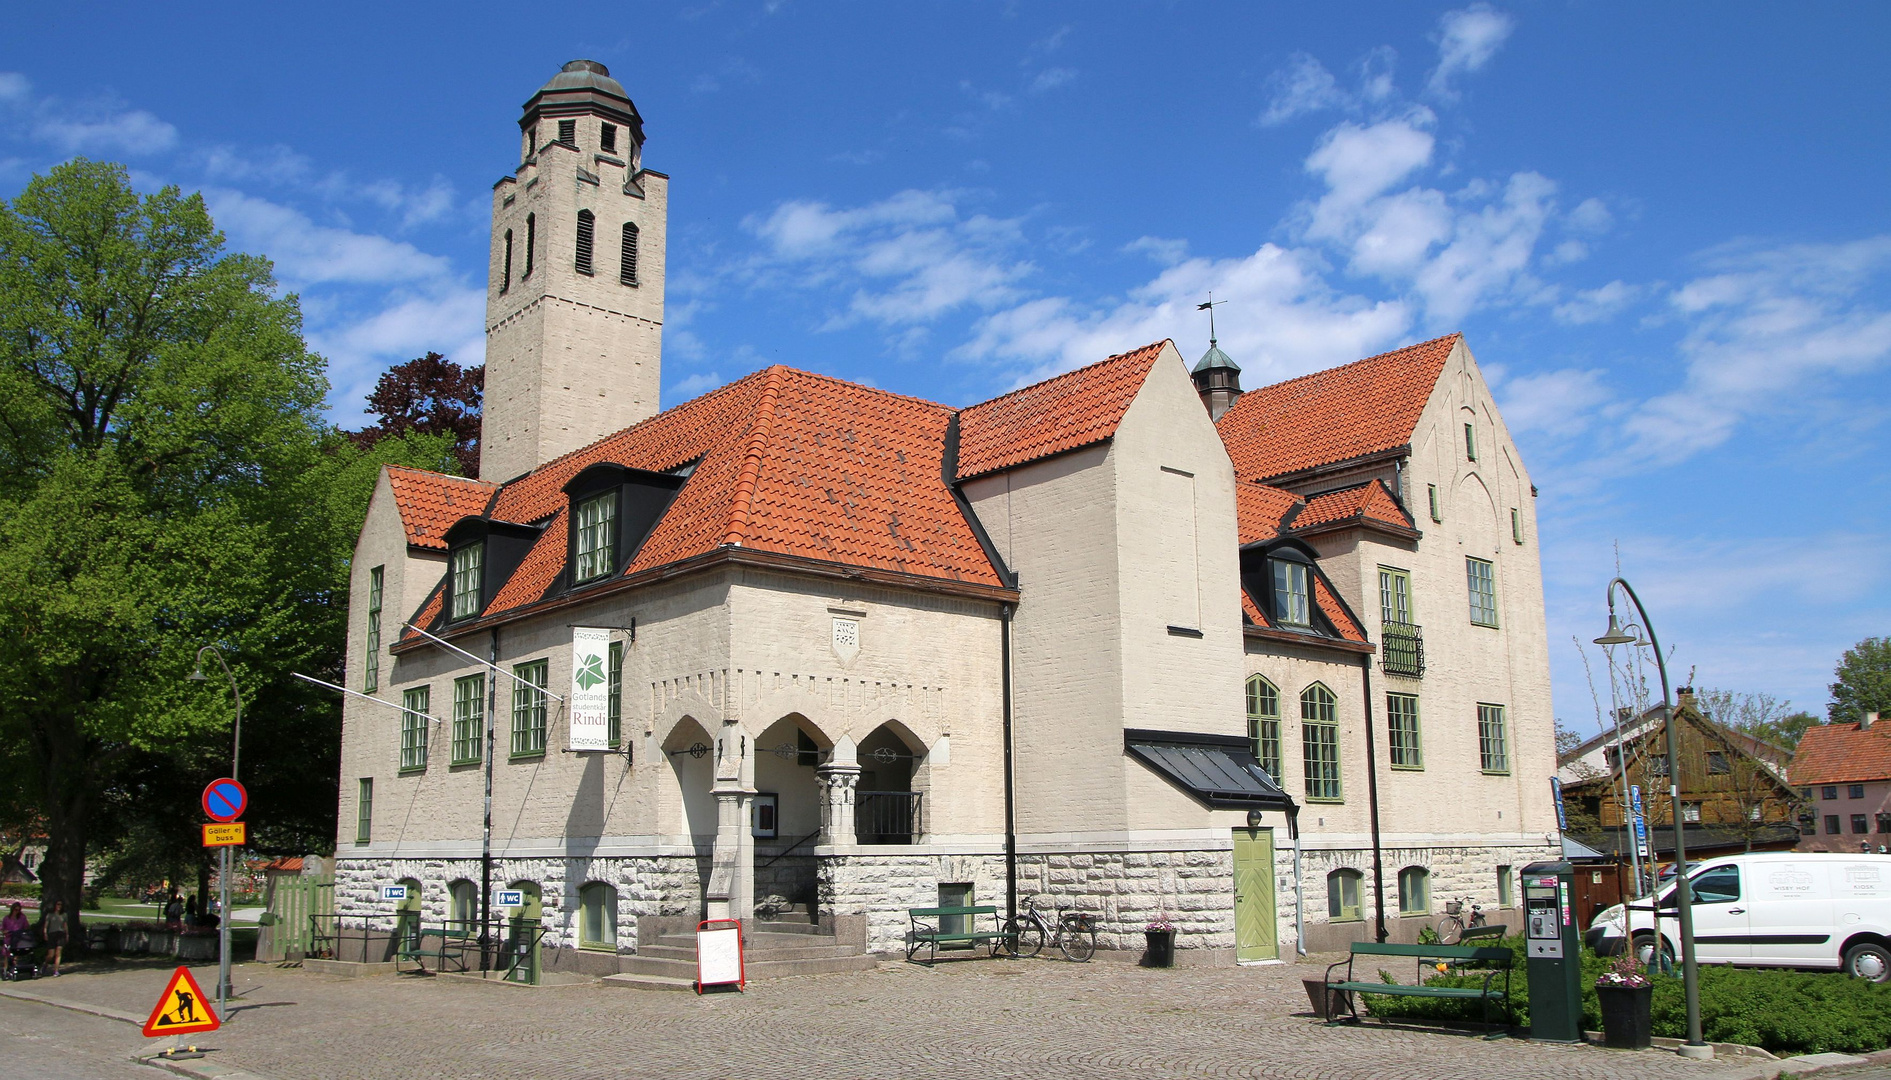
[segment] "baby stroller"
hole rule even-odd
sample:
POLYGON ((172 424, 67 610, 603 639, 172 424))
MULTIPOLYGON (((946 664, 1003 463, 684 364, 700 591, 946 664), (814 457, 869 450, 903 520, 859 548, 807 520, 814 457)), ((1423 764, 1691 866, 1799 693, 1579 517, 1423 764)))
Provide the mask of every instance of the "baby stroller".
POLYGON ((38 937, 32 929, 13 932, 0 950, 0 955, 4 955, 4 967, 0 969, 0 978, 16 981, 37 978, 39 973, 39 967, 37 959, 38 937))

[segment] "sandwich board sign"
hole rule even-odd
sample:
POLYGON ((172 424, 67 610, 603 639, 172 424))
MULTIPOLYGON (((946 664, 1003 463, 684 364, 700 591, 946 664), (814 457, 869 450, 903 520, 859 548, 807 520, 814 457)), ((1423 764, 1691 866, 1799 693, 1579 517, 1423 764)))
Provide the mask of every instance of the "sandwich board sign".
POLYGON ((166 1037, 218 1030, 220 1022, 207 998, 186 967, 178 966, 144 1026, 143 1033, 146 1037, 166 1037))
POLYGON ((698 976, 695 982, 696 993, 702 994, 706 987, 732 985, 739 989, 745 988, 745 968, 742 950, 741 925, 739 920, 706 920, 699 923, 697 934, 698 942, 698 976))

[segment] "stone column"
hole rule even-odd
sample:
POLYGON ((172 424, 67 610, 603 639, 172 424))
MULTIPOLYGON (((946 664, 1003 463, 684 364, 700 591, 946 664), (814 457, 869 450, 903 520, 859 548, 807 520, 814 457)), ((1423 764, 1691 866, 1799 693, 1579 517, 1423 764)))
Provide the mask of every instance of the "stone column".
POLYGON ((817 776, 821 789, 821 834, 817 841, 818 846, 840 852, 851 851, 857 844, 855 825, 855 794, 861 772, 858 764, 830 762, 817 768, 817 776))
POLYGON ((717 831, 707 896, 707 917, 713 919, 735 918, 747 922, 752 918, 754 894, 754 842, 750 823, 753 799, 751 754, 753 749, 739 725, 725 721, 717 740, 715 781, 712 790, 717 802, 717 831))

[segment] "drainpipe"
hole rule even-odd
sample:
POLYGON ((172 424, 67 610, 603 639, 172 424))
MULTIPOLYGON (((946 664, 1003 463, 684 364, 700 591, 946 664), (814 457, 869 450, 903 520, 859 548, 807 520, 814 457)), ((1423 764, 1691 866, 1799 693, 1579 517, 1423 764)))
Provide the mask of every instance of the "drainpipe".
POLYGON ((1013 707, 1011 650, 1012 604, 1000 604, 1001 624, 1001 684, 1003 733, 1006 894, 1006 910, 1007 924, 1016 917, 1018 900, 1013 739, 1013 707))
POLYGON ((1302 852, 1300 832, 1298 825, 1298 807, 1290 803, 1287 809, 1287 815, 1293 847, 1293 874, 1296 905, 1296 955, 1303 957, 1307 955, 1307 948, 1304 915, 1304 897, 1302 883, 1302 852))
POLYGON ((484 820, 481 865, 481 929, 480 934, 481 972, 492 971, 491 944, 492 857, 493 785, 494 773, 496 692, 499 650, 499 628, 492 628, 489 651, 488 696, 485 719, 484 820))
POLYGON ((1376 752, 1374 746, 1372 696, 1370 676, 1372 657, 1370 653, 1362 655, 1362 673, 1368 777, 1369 809, 1377 927, 1376 940, 1384 944, 1388 935, 1386 920, 1383 881, 1379 806, 1377 789, 1376 752))

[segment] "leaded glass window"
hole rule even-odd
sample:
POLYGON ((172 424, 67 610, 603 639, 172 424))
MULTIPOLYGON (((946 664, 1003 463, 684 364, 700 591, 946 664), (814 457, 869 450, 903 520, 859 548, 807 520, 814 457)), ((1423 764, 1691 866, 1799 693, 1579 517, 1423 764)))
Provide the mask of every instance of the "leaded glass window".
POLYGON ((1305 626, 1310 624, 1309 601, 1309 567, 1302 563, 1275 558, 1272 562, 1275 594, 1275 618, 1284 625, 1305 626))
POLYGON ((1306 688, 1301 695, 1304 775, 1306 796, 1309 800, 1340 801, 1342 792, 1335 696, 1323 684, 1315 683, 1306 688))
POLYGON ((476 617, 482 609, 483 565, 483 543, 476 542, 464 545, 454 550, 452 557, 451 590, 451 619, 476 617))
POLYGON ((1281 782, 1281 744, 1279 691, 1273 684, 1260 675, 1253 675, 1247 681, 1246 694, 1249 734, 1255 756, 1262 768, 1277 784, 1281 782))
POLYGON ((576 505, 575 582, 581 583, 606 575, 613 569, 617 493, 609 492, 586 499, 576 505))

